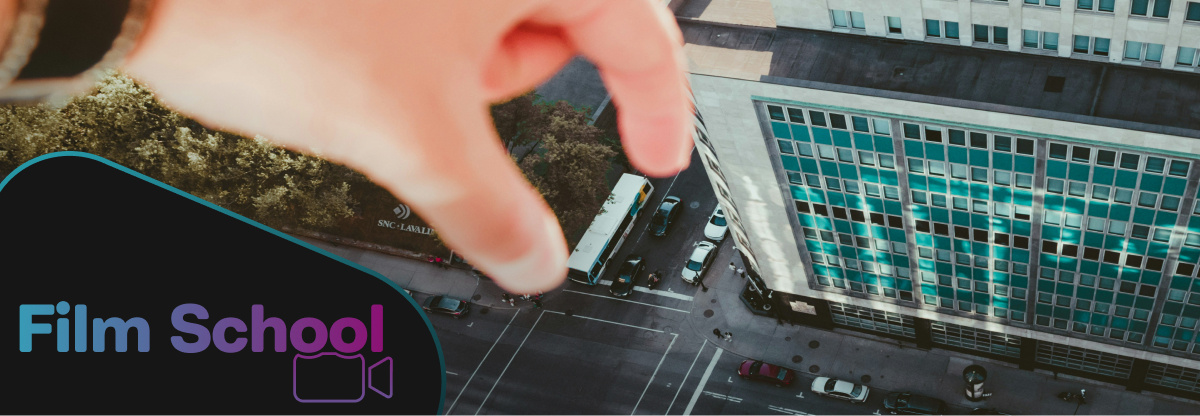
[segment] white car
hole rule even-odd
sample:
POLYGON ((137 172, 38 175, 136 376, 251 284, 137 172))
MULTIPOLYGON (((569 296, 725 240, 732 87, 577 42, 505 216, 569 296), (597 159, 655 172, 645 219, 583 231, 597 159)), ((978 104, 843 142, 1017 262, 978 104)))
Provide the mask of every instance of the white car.
POLYGON ((857 403, 865 403, 869 394, 869 387, 846 381, 825 377, 816 377, 812 384, 811 389, 816 394, 857 403))
POLYGON ((707 224, 705 225, 704 232, 705 237, 718 243, 722 241, 728 229, 728 222, 719 203, 714 210, 707 224))
POLYGON ((682 278, 684 281, 694 285, 699 283, 702 278, 704 273, 711 264, 716 255, 716 247, 713 243, 706 241, 699 241, 694 244, 695 249, 686 262, 682 272, 682 278))

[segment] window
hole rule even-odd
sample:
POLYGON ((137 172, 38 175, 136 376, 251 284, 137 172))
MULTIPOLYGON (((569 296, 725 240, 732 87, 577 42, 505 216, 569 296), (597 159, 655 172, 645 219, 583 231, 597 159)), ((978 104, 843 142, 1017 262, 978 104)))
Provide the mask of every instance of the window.
POLYGON ((831 10, 833 25, 836 28, 842 28, 865 29, 865 20, 863 14, 860 12, 837 10, 831 10))
POLYGON ((1163 45, 1154 43, 1130 41, 1126 41, 1126 46, 1124 56, 1125 60, 1133 60, 1151 62, 1160 62, 1162 55, 1163 45))
POLYGON ((1192 2, 1188 2, 1186 10, 1186 14, 1185 19, 1191 21, 1200 21, 1200 3, 1192 2))
POLYGON ((901 21, 899 17, 886 16, 888 28, 888 32, 897 34, 902 33, 901 26, 901 21))
POLYGON ((1110 40, 1106 38, 1092 37, 1087 36, 1075 35, 1073 45, 1073 52, 1084 54, 1091 54, 1099 56, 1108 56, 1110 40))
POLYGON ((1115 0, 1077 0, 1077 8, 1083 10, 1095 10, 1103 12, 1113 12, 1115 7, 1115 0))
POLYGON ((1197 66, 1196 58, 1197 56, 1197 48, 1192 48, 1180 46, 1178 50, 1177 59, 1176 63, 1179 65, 1190 66, 1197 66))
POLYGON ((974 41, 979 42, 990 43, 1002 45, 1008 45, 1008 33, 1007 28, 998 26, 994 27, 976 24, 974 27, 974 41))
POLYGON ((1146 16, 1149 11, 1151 16, 1164 18, 1168 17, 1171 3, 1171 0, 1133 0, 1130 13, 1132 15, 1146 16))
POLYGON ((944 22, 937 20, 926 19, 926 36, 931 37, 944 37, 948 39, 959 39, 958 22, 944 22))

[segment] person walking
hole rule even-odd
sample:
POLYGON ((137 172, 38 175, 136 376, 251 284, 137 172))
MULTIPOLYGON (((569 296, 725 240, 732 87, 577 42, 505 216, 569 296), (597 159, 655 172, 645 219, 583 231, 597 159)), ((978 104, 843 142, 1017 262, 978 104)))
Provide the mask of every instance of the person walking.
POLYGON ((503 302, 508 304, 511 306, 515 306, 515 302, 509 294, 505 293, 503 294, 502 295, 502 300, 503 302))
POLYGON ((534 299, 533 302, 534 305, 534 309, 541 309, 542 307, 542 303, 540 299, 534 299))
POLYGON ((732 260, 729 265, 730 270, 732 271, 736 270, 736 267, 734 262, 732 260))
POLYGON ((733 337, 732 333, 730 332, 725 332, 723 337, 727 342, 731 342, 733 337))
POLYGON ((743 268, 737 268, 736 271, 737 275, 742 278, 745 278, 745 269, 743 268))

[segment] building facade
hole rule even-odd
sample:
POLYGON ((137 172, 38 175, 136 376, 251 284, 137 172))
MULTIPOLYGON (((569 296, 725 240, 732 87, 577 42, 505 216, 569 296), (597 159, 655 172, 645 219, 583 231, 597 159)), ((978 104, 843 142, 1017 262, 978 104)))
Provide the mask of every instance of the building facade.
MULTIPOLYGON (((837 12, 801 13, 801 6, 842 7, 883 1, 774 1, 779 26, 825 25, 812 30, 762 29, 681 21, 692 72, 690 79, 697 110, 696 144, 720 202, 729 213, 734 240, 752 275, 744 297, 754 311, 816 326, 849 328, 1017 363, 1024 368, 1063 372, 1186 397, 1200 398, 1200 161, 1200 108, 1191 102, 1200 95, 1200 76, 1161 69, 1132 68, 1120 63, 1076 61, 1058 56, 1027 55, 927 43, 923 27, 899 29, 907 42, 830 33, 837 12)), ((1074 8, 987 1, 903 0, 844 18, 848 25, 862 20, 867 35, 883 35, 887 13, 945 22, 949 13, 976 14, 995 7, 1004 19, 1051 11, 1062 15, 1074 8)), ((1178 35, 1182 11, 1163 20, 1178 35)), ((1170 14, 1187 6, 1177 0, 1170 14)))

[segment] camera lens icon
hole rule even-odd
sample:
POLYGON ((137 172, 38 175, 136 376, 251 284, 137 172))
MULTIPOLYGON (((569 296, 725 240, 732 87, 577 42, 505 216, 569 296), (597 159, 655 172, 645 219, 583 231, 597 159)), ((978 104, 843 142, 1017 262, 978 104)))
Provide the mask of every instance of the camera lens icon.
POLYGON ((349 356, 333 352, 324 352, 314 355, 296 354, 293 361, 293 396, 300 403, 358 403, 364 399, 368 388, 383 397, 390 399, 393 395, 393 383, 394 361, 389 355, 368 367, 362 353, 349 356))

